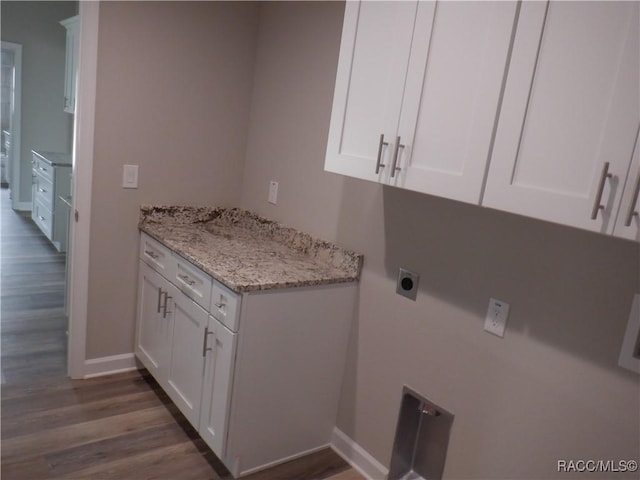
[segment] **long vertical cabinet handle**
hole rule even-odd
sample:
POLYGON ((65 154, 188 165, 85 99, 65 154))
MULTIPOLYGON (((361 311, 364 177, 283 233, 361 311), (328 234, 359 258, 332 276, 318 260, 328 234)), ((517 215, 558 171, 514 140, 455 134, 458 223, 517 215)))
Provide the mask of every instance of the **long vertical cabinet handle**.
POLYGON ((162 288, 158 288, 158 294, 157 309, 157 313, 160 313, 162 306, 162 304, 161 299, 164 292, 163 292, 162 288))
POLYGON ((624 226, 629 227, 634 216, 638 216, 639 212, 636 209, 638 199, 640 192, 640 174, 639 172, 636 182, 632 197, 626 217, 625 221, 624 226))
POLYGON ((164 294, 165 299, 163 309, 163 318, 166 318, 167 314, 173 313, 171 311, 167 311, 167 309, 168 301, 173 298, 172 297, 168 295, 168 291, 165 291, 164 294))
POLYGON ((595 201, 592 212, 591 217, 592 220, 595 220, 599 211, 605 208, 605 206, 601 204, 602 197, 606 180, 607 178, 611 178, 612 174, 608 172, 609 166, 609 162, 605 162, 602 172, 596 195, 595 201))
POLYGON ((388 142, 384 142, 384 134, 381 134, 380 137, 379 141, 379 145, 377 157, 376 168, 375 173, 378 174, 380 170, 380 169, 385 167, 385 165, 381 163, 382 155, 382 151, 384 146, 388 146, 388 142))
POLYGON ((204 339, 203 344, 202 356, 205 357, 207 351, 211 351, 212 349, 211 347, 207 347, 208 337, 208 335, 213 335, 214 333, 213 331, 209 331, 208 327, 205 327, 204 339))
POLYGON ((397 135, 396 142, 394 152, 393 162, 391 172, 391 178, 394 178, 395 174, 396 171, 400 171, 402 169, 398 167, 397 166, 399 150, 402 148, 403 150, 405 146, 400 143, 402 137, 398 136, 397 135))

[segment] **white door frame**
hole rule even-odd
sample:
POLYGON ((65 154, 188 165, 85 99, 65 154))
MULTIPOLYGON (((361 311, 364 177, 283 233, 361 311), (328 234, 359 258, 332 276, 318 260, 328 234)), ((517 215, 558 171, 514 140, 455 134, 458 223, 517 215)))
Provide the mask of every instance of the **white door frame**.
POLYGON ((22 75, 22 45, 10 42, 2 41, 1 48, 13 51, 14 55, 14 74, 12 110, 10 123, 11 137, 11 149, 10 156, 8 160, 11 164, 11 178, 9 179, 12 198, 12 208, 16 210, 26 210, 29 202, 23 203, 20 202, 21 166, 21 97, 22 75))
POLYGON ((79 58, 76 88, 76 111, 74 117, 73 172, 73 205, 74 211, 71 216, 71 258, 69 264, 70 305, 69 314, 68 373, 71 378, 83 378, 86 374, 86 343, 87 327, 91 209, 92 191, 92 173, 94 146, 95 107, 97 67, 99 15, 100 2, 90 1, 79 1, 79 58))

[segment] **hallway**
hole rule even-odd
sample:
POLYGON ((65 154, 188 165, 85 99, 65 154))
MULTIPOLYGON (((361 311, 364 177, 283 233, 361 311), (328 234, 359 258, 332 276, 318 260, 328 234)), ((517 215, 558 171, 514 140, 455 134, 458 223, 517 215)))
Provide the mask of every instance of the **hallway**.
POLYGON ((1 189, 0 194, 0 274, 1 296, 0 303, 2 384, 12 384, 57 376, 66 376, 67 338, 66 334, 67 320, 64 310, 65 274, 65 254, 58 252, 30 219, 28 212, 18 213, 12 210, 8 189, 1 189))

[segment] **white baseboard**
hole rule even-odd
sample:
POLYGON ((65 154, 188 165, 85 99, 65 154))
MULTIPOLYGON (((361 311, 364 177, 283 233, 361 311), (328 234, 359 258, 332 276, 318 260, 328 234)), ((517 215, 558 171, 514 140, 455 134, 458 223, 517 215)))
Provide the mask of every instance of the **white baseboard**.
POLYGON ((387 478, 388 473, 388 469, 380 463, 357 443, 336 427, 334 427, 331 442, 331 446, 335 452, 343 458, 355 469, 369 480, 383 480, 387 478))
POLYGON ((16 206, 17 206, 16 210, 19 211, 32 211, 32 202, 18 202, 16 206))
POLYGON ((137 366, 134 353, 130 353, 126 354, 122 354, 85 360, 84 371, 83 378, 88 378, 130 371, 137 369, 137 366))

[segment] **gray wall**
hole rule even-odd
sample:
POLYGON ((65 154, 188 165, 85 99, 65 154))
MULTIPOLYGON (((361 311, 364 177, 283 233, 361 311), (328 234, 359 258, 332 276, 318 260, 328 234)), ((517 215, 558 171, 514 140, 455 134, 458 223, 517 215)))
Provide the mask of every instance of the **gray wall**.
POLYGON ((406 383, 456 415, 445 474, 449 478, 556 478, 557 459, 636 459, 640 448, 639 377, 616 366, 633 293, 640 289, 638 244, 472 206, 322 172, 338 53, 343 4, 266 3, 262 5, 241 206, 365 253, 365 263, 338 426, 384 464, 389 462, 402 385, 406 383), (511 310, 504 340, 483 332, 484 317, 491 296, 510 302, 511 310), (416 303, 395 295, 395 276, 400 265, 422 274, 416 303), (279 180, 279 203, 274 206, 266 201, 269 180, 279 180))
POLYGON ((77 14, 77 2, 56 1, 46 2, 24 1, 2 1, 0 5, 1 11, 1 40, 22 44, 22 86, 21 165, 20 202, 31 202, 31 149, 64 152, 71 152, 73 127, 73 116, 64 112, 64 81, 66 30, 58 22, 77 14))
POLYGON ((103 2, 100 8, 90 259, 87 340, 87 359, 133 352, 136 305, 138 216, 140 204, 235 205, 239 202, 255 51, 257 8, 252 3, 194 2, 103 2), (139 189, 121 189, 123 164, 139 164, 139 189))

